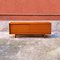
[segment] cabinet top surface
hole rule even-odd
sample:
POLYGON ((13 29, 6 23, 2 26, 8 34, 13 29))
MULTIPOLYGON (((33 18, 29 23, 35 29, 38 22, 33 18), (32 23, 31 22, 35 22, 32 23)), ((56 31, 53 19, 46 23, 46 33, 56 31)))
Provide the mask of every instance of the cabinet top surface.
POLYGON ((49 22, 11 22, 8 24, 52 24, 49 22))

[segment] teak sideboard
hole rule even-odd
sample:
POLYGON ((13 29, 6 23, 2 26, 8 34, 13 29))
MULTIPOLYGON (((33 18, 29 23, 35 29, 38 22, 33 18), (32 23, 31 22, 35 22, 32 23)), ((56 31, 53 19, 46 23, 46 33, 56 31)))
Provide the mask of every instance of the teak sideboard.
POLYGON ((16 34, 14 35, 21 34, 43 34, 43 35, 47 34, 51 34, 51 23, 49 22, 10 22, 9 25, 9 33, 12 34, 16 34))

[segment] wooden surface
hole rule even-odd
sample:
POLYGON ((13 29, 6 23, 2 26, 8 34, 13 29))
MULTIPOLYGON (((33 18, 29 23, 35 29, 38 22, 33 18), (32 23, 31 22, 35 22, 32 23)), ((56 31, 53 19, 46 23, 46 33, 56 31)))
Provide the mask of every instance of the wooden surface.
POLYGON ((9 30, 10 34, 51 34, 51 23, 47 22, 24 22, 26 23, 22 22, 10 22, 9 25, 9 30))

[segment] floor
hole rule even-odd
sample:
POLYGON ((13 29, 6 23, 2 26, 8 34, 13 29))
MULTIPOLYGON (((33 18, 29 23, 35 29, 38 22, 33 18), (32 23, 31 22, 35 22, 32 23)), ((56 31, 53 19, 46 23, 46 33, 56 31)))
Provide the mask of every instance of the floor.
POLYGON ((14 35, 11 35, 7 32, 0 32, 0 60, 60 60, 60 34, 52 33, 49 37, 45 38, 41 37, 23 37, 15 38, 14 35))
MULTIPOLYGON (((7 31, 3 31, 1 32, 0 33, 0 38, 15 38, 15 35, 13 34, 9 34, 9 32, 7 31)), ((56 33, 51 32, 53 33, 50 35, 49 34, 47 38, 60 38, 60 34, 56 33)), ((41 36, 36 35, 34 36, 36 37, 32 36, 29 38, 38 38, 38 37, 43 38, 45 37, 39 37, 41 36)), ((19 37, 19 35, 16 37, 22 38, 20 37, 24 37, 24 35, 20 35, 19 37)), ((30 37, 28 35, 28 37, 27 36, 24 38, 28 38, 30 37)))

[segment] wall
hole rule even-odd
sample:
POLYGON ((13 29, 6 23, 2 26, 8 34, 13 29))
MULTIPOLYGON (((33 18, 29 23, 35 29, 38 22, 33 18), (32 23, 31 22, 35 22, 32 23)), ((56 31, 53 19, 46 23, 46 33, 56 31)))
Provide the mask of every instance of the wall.
MULTIPOLYGON (((52 32, 54 32, 54 33, 60 33, 60 21, 48 21, 52 23, 52 32)), ((9 31, 9 22, 11 22, 11 21, 0 21, 0 31, 9 31)), ((44 21, 39 21, 39 22, 44 22, 44 21)), ((46 21, 45 21, 46 22, 46 21)))
POLYGON ((10 14, 14 15, 16 14, 17 15, 60 15, 60 0, 0 0, 0 14, 5 15, 6 14, 10 15, 8 14, 12 15, 10 14))

